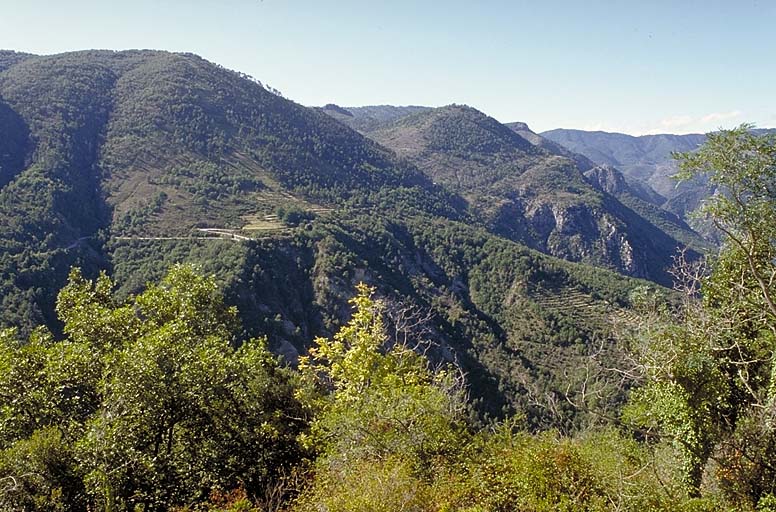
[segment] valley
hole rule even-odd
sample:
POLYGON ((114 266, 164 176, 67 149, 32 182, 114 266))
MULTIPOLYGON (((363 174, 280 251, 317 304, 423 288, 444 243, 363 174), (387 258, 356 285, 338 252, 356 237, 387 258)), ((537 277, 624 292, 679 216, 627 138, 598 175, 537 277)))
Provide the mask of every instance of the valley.
MULTIPOLYGON (((611 335, 613 317, 626 318, 633 276, 670 287, 670 258, 688 242, 690 258, 711 247, 679 219, 643 216, 649 197, 621 183, 615 188, 589 177, 596 165, 519 125, 506 126, 470 107, 456 105, 433 109, 423 107, 305 108, 268 91, 259 84, 191 55, 145 51, 113 53, 96 51, 41 57, 3 54, 0 96, 31 131, 16 159, 26 163, 0 191, 6 223, 3 229, 3 322, 27 332, 41 322, 57 333, 63 328, 54 316, 55 297, 71 266, 79 265, 88 276, 105 269, 114 276, 121 297, 137 294, 175 263, 194 262, 217 274, 240 311, 245 336, 267 335, 271 346, 294 363, 314 336, 331 334, 348 319, 346 304, 359 280, 375 285, 384 298, 428 312, 439 354, 454 354, 479 383, 472 388, 493 415, 520 406, 526 383, 565 392, 560 370, 528 378, 550 358, 566 353, 574 360, 611 335), (524 344, 538 341, 558 346, 552 357, 524 344), (58 105, 60 114, 50 112, 42 100, 58 105), (59 125, 56 114, 75 120, 59 125)), ((537 425, 578 421, 572 417, 536 417, 537 425)))

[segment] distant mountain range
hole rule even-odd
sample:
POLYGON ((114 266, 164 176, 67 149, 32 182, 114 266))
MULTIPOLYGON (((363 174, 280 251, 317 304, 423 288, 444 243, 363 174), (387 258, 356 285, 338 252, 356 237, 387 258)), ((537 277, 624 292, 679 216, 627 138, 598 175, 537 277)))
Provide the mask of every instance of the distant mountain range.
MULTIPOLYGON (((705 142, 706 136, 702 134, 672 135, 668 134, 637 136, 596 131, 592 132, 566 129, 557 129, 541 133, 542 136, 575 152, 583 155, 598 164, 604 164, 612 166, 623 172, 629 182, 646 184, 659 194, 654 202, 664 210, 672 213, 688 222, 709 240, 716 240, 718 234, 709 225, 690 216, 705 199, 716 191, 703 180, 696 180, 689 182, 678 182, 672 177, 679 170, 672 154, 693 151, 705 142)), ((754 130, 761 133, 773 130, 754 130)))
MULTIPOLYGON (((627 134, 567 129, 555 129, 538 134, 534 132, 523 122, 504 123, 526 140, 552 154, 572 159, 580 171, 585 172, 597 166, 604 166, 614 169, 623 175, 630 188, 629 193, 657 206, 685 222, 690 221, 689 214, 696 210, 704 199, 714 192, 702 181, 680 183, 672 178, 678 170, 672 154, 696 150, 707 138, 702 134, 674 135, 668 134, 633 136, 627 134)), ((383 106, 341 108, 335 105, 327 105, 323 110, 355 129, 367 134, 401 118, 431 108, 417 106, 405 107, 383 106)), ((708 232, 708 226, 696 225, 713 241, 714 235, 708 232)), ((675 231, 674 234, 684 241, 690 241, 675 231)), ((755 130, 762 132, 771 130, 755 130)))
POLYGON ((660 135, 632 136, 618 133, 592 132, 577 130, 557 129, 541 133, 542 136, 590 159, 599 164, 606 164, 617 168, 627 176, 647 183, 657 192, 666 198, 671 198, 678 193, 677 184, 671 177, 677 169, 671 153, 694 151, 707 139, 703 134, 678 135, 660 135))

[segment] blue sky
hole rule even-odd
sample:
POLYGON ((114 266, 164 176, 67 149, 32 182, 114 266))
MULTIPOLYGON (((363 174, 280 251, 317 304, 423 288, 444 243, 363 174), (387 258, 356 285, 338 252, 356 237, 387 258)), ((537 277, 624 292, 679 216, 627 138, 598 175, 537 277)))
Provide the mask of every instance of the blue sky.
POLYGON ((751 121, 761 127, 776 127, 776 0, 696 1, 479 1, 223 0, 219 1, 137 0, 130 2, 86 0, 0 0, 0 48, 44 54, 91 48, 150 48, 193 52, 229 68, 245 72, 283 92, 289 98, 308 106, 333 102, 347 107, 372 104, 421 105, 469 104, 504 122, 522 120, 538 131, 559 127, 616 131, 635 134, 701 132, 751 121))

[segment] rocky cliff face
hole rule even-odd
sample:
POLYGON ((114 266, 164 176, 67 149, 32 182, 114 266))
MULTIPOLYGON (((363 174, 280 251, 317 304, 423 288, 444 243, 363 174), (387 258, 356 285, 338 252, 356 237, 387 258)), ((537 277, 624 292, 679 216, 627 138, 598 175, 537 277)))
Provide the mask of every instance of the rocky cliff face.
POLYGON ((585 262, 614 269, 627 275, 644 278, 652 277, 644 259, 648 255, 636 253, 626 224, 603 209, 584 204, 561 204, 550 201, 530 199, 510 203, 502 208, 495 222, 495 229, 507 232, 512 238, 521 240, 543 252, 570 261, 585 262))
MULTIPOLYGON (((558 129, 542 133, 543 137, 576 153, 584 155, 599 165, 609 165, 619 169, 629 180, 636 180, 647 185, 661 196, 669 200, 686 192, 696 193, 698 191, 708 193, 702 182, 678 184, 672 177, 678 170, 676 162, 672 155, 676 152, 687 152, 696 150, 705 140, 705 134, 672 135, 668 134, 642 136, 636 137, 624 134, 575 130, 558 129)), ((679 210, 673 208, 674 214, 679 210)))
POLYGON ((688 201, 682 201, 683 196, 678 196, 679 200, 674 199, 668 200, 640 181, 627 178, 619 170, 607 165, 600 165, 587 171, 584 175, 588 182, 596 189, 616 197, 620 202, 670 235, 698 252, 707 252, 711 247, 710 238, 706 237, 697 230, 698 225, 691 226, 681 218, 689 211, 672 212, 671 207, 680 204, 687 204, 696 208, 704 194, 693 196, 696 202, 688 201))
POLYGON ((629 187, 623 175, 611 166, 606 165, 602 165, 593 168, 584 173, 591 185, 600 190, 616 196, 628 191, 629 187))

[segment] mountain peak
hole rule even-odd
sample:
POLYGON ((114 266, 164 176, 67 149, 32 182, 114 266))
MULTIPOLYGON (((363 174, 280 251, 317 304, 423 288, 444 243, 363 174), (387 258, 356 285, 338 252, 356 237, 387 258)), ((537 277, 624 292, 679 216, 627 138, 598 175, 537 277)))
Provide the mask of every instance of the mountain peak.
POLYGON ((345 116, 349 117, 353 117, 353 114, 351 112, 344 108, 332 103, 330 103, 323 106, 322 109, 328 113, 336 113, 345 116))
POLYGON ((375 133, 373 138, 389 145, 388 140, 400 133, 424 141, 430 150, 454 152, 460 155, 475 154, 484 154, 491 155, 512 153, 533 154, 537 152, 536 148, 522 137, 490 116, 471 106, 459 104, 452 104, 428 110, 403 118, 375 133))
POLYGON ((534 133, 529 127, 527 123, 523 122, 511 122, 509 123, 505 123, 505 125, 515 131, 524 131, 534 133))
POLYGON ((611 194, 616 196, 626 191, 628 187, 625 179, 621 172, 611 166, 606 164, 602 164, 583 173, 590 183, 597 189, 611 194))

